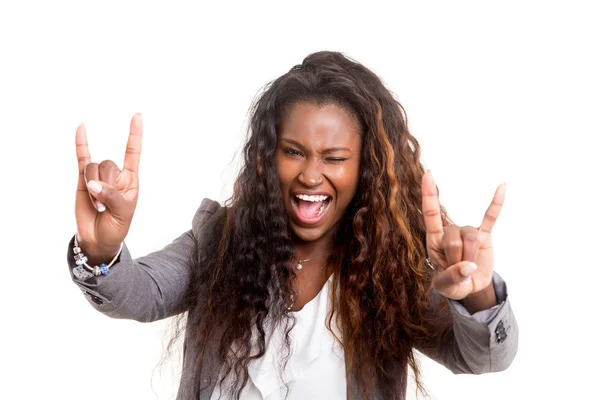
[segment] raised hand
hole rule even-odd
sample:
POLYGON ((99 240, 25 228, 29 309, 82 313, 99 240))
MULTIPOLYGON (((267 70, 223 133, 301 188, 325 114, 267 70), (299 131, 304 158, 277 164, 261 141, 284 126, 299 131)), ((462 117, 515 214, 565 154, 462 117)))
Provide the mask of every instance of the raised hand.
POLYGON ((428 170, 422 179, 422 208, 425 221, 427 249, 428 256, 435 269, 432 283, 435 290, 447 298, 461 300, 490 288, 493 274, 494 262, 491 234, 495 222, 499 216, 505 197, 505 185, 501 184, 497 188, 491 204, 487 210, 479 228, 468 226, 459 227, 454 225, 443 226, 436 186, 432 175, 428 170))
POLYGON ((102 161, 100 164, 91 162, 85 126, 81 125, 76 130, 76 152, 78 161, 79 173, 75 206, 75 211, 80 245, 90 260, 106 261, 116 253, 127 235, 134 213, 138 197, 138 170, 141 152, 142 140, 142 121, 140 113, 132 117, 130 128, 130 133, 125 154, 123 170, 120 170, 114 162, 109 160, 102 161))

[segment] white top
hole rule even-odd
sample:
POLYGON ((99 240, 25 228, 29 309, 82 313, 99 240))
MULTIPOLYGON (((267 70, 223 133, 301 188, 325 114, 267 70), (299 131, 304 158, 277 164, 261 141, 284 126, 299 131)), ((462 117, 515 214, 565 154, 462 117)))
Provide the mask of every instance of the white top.
MULTIPOLYGON (((330 297, 331 277, 315 298, 305 305, 302 310, 293 313, 296 319, 296 324, 290 333, 291 345, 291 356, 284 370, 280 370, 279 362, 285 350, 283 339, 284 332, 280 323, 273 333, 266 336, 266 351, 263 357, 250 363, 248 368, 250 379, 241 394, 241 398, 251 400, 283 400, 286 396, 286 382, 289 389, 287 400, 325 399, 331 400, 346 399, 346 368, 343 350, 326 326, 326 319, 331 306, 330 297)), ((217 400, 221 394, 217 383, 210 400, 217 400)), ((332 327, 340 339, 342 335, 333 318, 332 327)), ((223 386, 225 394, 231 382, 231 374, 223 386)), ((222 399, 231 399, 224 395, 222 399)))

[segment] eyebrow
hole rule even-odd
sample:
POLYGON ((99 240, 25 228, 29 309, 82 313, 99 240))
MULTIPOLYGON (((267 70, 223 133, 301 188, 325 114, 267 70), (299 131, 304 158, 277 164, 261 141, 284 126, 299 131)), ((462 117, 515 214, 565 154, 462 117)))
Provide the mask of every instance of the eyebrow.
MULTIPOLYGON (((339 151, 345 151, 352 152, 349 148, 343 147, 333 147, 322 150, 318 153, 323 154, 325 154, 334 152, 339 151)), ((294 140, 286 138, 281 138, 281 140, 289 143, 294 145, 298 147, 302 150, 305 151, 305 147, 298 142, 294 140)))

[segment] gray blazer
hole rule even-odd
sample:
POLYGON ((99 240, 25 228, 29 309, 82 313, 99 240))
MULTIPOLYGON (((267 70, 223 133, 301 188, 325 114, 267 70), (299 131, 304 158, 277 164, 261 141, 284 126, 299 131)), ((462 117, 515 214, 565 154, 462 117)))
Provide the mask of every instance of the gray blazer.
MULTIPOLYGON (((67 256, 72 278, 92 306, 109 317, 131 319, 143 322, 149 322, 173 316, 186 311, 180 304, 189 280, 191 254, 195 247, 202 249, 203 240, 206 236, 210 220, 223 215, 225 208, 215 201, 204 199, 194 216, 191 229, 184 233, 163 249, 134 260, 125 244, 118 261, 110 270, 109 275, 79 279, 72 272, 76 266, 73 256, 73 238, 69 245, 67 256)), ((517 351, 518 343, 518 327, 507 297, 506 285, 500 276, 494 272, 493 282, 499 302, 499 306, 471 315, 459 302, 450 301, 453 323, 449 329, 441 333, 434 350, 418 349, 456 374, 461 373, 478 374, 504 370, 510 365, 517 351)), ((209 400, 215 387, 221 368, 216 352, 217 346, 208 344, 202 371, 200 400, 209 400)), ((192 399, 193 395, 189 392, 194 374, 196 355, 192 353, 193 346, 185 346, 191 339, 189 329, 185 336, 182 374, 177 399, 182 400, 192 399)), ((361 399, 356 383, 351 380, 348 384, 347 399, 361 399)), ((383 399, 382 395, 376 392, 372 398, 383 399)))

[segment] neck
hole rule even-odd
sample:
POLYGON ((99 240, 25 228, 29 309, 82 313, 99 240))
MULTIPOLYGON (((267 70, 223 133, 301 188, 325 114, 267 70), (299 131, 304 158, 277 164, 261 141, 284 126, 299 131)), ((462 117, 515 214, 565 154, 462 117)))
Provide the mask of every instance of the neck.
POLYGON ((293 243, 296 250, 296 260, 304 260, 309 259, 323 255, 327 255, 332 253, 334 249, 334 237, 332 234, 328 234, 314 241, 302 241, 297 238, 293 239, 293 243))

